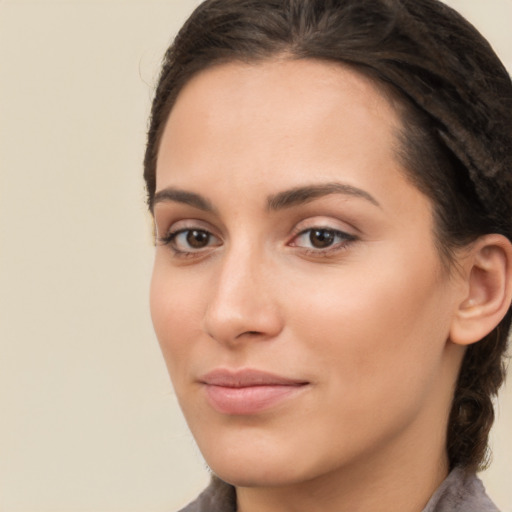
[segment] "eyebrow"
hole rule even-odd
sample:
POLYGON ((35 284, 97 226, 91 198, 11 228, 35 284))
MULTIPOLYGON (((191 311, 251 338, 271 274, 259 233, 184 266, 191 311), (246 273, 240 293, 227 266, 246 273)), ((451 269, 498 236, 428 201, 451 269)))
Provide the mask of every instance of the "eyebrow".
POLYGON ((333 182, 335 183, 328 183, 315 185, 303 186, 290 189, 271 196, 267 199, 267 206, 268 210, 274 211, 288 208, 307 203, 315 199, 332 194, 341 194, 361 198, 380 208, 381 206, 377 200, 367 192, 351 185, 333 182))
POLYGON ((215 212, 215 209, 209 200, 198 194, 171 187, 169 187, 156 192, 152 204, 152 211, 157 203, 166 202, 176 202, 186 204, 206 212, 215 212))
MULTIPOLYGON (((324 184, 302 186, 283 191, 268 197, 267 202, 267 209, 271 211, 276 211, 304 204, 318 198, 333 194, 341 194, 364 199, 377 207, 381 207, 377 200, 367 192, 351 185, 339 183, 326 183, 324 184)), ((176 202, 186 204, 204 211, 212 213, 216 211, 211 202, 207 199, 199 194, 171 187, 168 187, 155 193, 152 205, 152 210, 157 203, 166 202, 176 202)))

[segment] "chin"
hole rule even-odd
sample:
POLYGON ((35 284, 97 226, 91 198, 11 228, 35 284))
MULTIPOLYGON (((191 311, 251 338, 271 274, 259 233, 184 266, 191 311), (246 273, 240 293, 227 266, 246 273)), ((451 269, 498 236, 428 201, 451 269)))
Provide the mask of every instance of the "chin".
POLYGON ((241 432, 233 436, 218 436, 215 443, 206 443, 202 447, 199 439, 199 447, 208 465, 214 474, 224 481, 236 487, 285 487, 311 481, 344 465, 349 464, 351 460, 345 460, 344 454, 339 449, 335 454, 322 452, 314 442, 294 442, 293 434, 288 434, 288 441, 281 436, 277 439, 267 434, 253 432, 252 435, 243 436, 241 432))
POLYGON ((290 471, 290 464, 269 464, 268 461, 261 460, 256 463, 252 461, 250 464, 243 461, 238 461, 234 464, 221 463, 211 467, 212 472, 220 479, 236 487, 285 487, 296 483, 305 481, 310 479, 305 475, 296 474, 290 471))
POLYGON ((235 471, 231 468, 227 468, 226 471, 212 471, 217 477, 233 486, 237 487, 252 488, 256 487, 261 488, 277 486, 282 486, 284 483, 277 480, 270 474, 257 470, 248 470, 245 468, 241 471, 235 471))
POLYGON ((309 479, 307 468, 303 468, 303 463, 297 455, 297 450, 282 441, 278 442, 260 434, 244 435, 240 432, 233 436, 218 436, 215 443, 202 443, 200 438, 196 439, 205 460, 212 472, 222 480, 237 487, 264 487, 285 486, 298 481, 309 479), (293 467, 290 467, 290 460, 294 460, 293 467))

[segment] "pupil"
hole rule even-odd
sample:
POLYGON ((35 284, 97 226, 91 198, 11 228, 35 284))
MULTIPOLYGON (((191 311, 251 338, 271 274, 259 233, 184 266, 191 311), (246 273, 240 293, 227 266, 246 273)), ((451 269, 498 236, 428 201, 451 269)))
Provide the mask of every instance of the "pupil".
POLYGON ((209 240, 209 236, 207 232, 198 230, 190 230, 187 235, 187 242, 190 247, 197 248, 202 248, 208 245, 209 240))
POLYGON ((334 234, 328 230, 323 229, 321 230, 313 230, 310 234, 310 241, 313 246, 317 248, 323 248, 332 245, 334 238, 334 234))

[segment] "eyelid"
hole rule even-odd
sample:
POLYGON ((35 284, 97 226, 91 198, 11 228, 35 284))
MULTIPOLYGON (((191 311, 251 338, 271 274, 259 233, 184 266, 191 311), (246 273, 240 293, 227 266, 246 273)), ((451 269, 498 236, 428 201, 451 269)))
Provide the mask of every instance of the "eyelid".
POLYGON ((206 222, 206 221, 194 218, 187 218, 185 219, 181 219, 170 222, 166 219, 161 222, 155 221, 156 238, 158 239, 167 237, 170 233, 190 229, 195 229, 210 232, 219 239, 220 236, 210 223, 206 222))
POLYGON ((341 252, 347 250, 349 246, 359 240, 359 236, 353 233, 358 230, 352 227, 348 228, 346 224, 341 222, 336 219, 321 217, 314 217, 298 223, 293 230, 287 245, 307 257, 318 258, 336 257, 341 252), (333 243, 324 247, 315 247, 310 240, 300 244, 300 238, 312 233, 315 230, 331 232, 334 238, 333 243), (343 227, 339 224, 344 224, 343 227))
MULTIPOLYGON (((293 237, 292 242, 298 238, 305 235, 309 232, 316 230, 321 231, 327 231, 331 232, 335 235, 341 237, 345 242, 353 241, 357 239, 357 237, 351 234, 341 230, 323 226, 317 226, 309 228, 303 230, 298 233, 293 237)), ((299 245, 290 243, 288 244, 296 247, 300 247, 299 245)), ((323 249, 317 248, 316 251, 320 251, 323 249)))
POLYGON ((169 231, 178 229, 178 226, 191 227, 196 227, 210 231, 217 236, 221 236, 224 230, 224 226, 218 216, 212 213, 200 211, 192 206, 185 204, 173 202, 162 202, 156 204, 153 212, 153 216, 155 229, 155 238, 164 237, 169 231))
POLYGON ((163 234, 160 236, 160 230, 157 230, 156 237, 157 243, 171 251, 173 257, 180 258, 198 258, 207 254, 216 247, 222 245, 222 237, 214 227, 210 223, 197 219, 186 218, 188 219, 181 219, 171 223, 167 229, 162 229, 163 234), (179 247, 179 240, 176 239, 183 234, 192 231, 200 231, 209 234, 209 240, 206 246, 197 248, 191 247, 179 247))
POLYGON ((324 229, 336 231, 355 237, 359 236, 361 234, 360 230, 351 224, 331 217, 323 216, 313 216, 315 217, 310 217, 297 223, 292 230, 291 236, 294 237, 306 231, 317 228, 318 229, 324 229))

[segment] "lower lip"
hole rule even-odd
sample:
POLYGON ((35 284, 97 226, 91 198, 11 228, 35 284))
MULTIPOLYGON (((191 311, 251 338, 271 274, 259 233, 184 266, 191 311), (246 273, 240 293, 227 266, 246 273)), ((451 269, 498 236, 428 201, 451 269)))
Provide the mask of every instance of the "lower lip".
POLYGON ((306 385, 265 385, 242 387, 228 387, 213 385, 206 385, 206 394, 209 402, 215 410, 221 413, 231 415, 249 415, 261 412, 279 404, 295 395, 303 390, 306 385))

